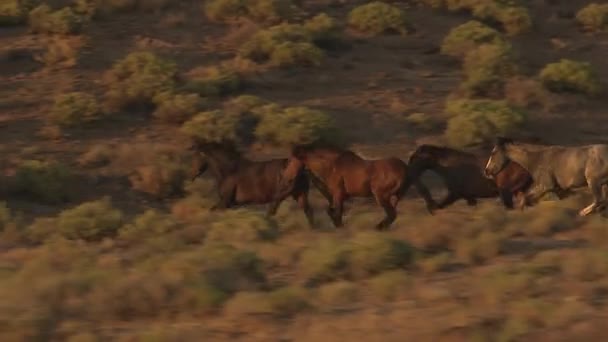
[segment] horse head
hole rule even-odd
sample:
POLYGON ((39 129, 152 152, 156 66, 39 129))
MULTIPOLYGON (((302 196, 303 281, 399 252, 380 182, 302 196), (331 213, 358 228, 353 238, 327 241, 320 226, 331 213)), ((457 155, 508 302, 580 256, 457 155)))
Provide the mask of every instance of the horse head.
POLYGON ((509 158, 506 152, 506 147, 509 145, 514 143, 513 139, 505 137, 497 137, 489 158, 484 169, 484 175, 489 178, 493 178, 508 165, 509 158))

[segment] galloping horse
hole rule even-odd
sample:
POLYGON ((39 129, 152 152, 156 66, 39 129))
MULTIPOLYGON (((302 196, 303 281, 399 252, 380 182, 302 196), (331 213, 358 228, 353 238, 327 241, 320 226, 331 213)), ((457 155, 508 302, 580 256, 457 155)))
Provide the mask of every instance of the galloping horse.
MULTIPOLYGON (((293 147, 286 171, 292 174, 304 165, 312 182, 327 200, 329 204, 327 211, 335 226, 342 227, 343 205, 345 200, 354 197, 373 197, 376 201, 385 211, 386 217, 376 225, 377 230, 388 228, 397 217, 396 206, 411 184, 415 184, 418 191, 425 200, 430 213, 436 205, 427 189, 417 181, 411 182, 407 179, 408 175, 407 164, 398 158, 389 158, 373 160, 366 160, 351 151, 327 145, 314 144, 293 147)), ((283 186, 288 189, 292 186, 289 182, 290 177, 281 178, 286 182, 283 186)))
POLYGON ((438 208, 444 208, 460 199, 465 199, 470 206, 477 205, 477 198, 491 198, 500 196, 503 204, 507 209, 513 209, 513 196, 517 195, 520 209, 526 205, 523 195, 529 188, 532 183, 532 177, 521 165, 512 162, 491 179, 484 177, 482 170, 483 162, 473 154, 441 146, 424 144, 419 146, 410 157, 408 162, 410 174, 410 179, 418 179, 426 170, 431 170, 437 173, 445 182, 448 192, 447 196, 439 203, 438 208))
POLYGON ((507 164, 511 160, 521 165, 532 174, 534 185, 528 192, 526 196, 526 202, 534 202, 548 192, 553 192, 561 197, 560 193, 587 186, 591 191, 594 198, 592 203, 579 211, 579 216, 585 216, 597 210, 604 209, 606 202, 602 188, 608 184, 608 145, 598 144, 570 147, 555 145, 542 145, 517 142, 510 138, 498 137, 485 168, 485 175, 492 176, 498 174, 507 164))
POLYGON ((265 161, 252 161, 243 157, 236 147, 228 143, 219 143, 197 142, 190 148, 197 152, 192 164, 192 180, 203 174, 206 170, 210 168, 216 181, 219 195, 219 201, 211 210, 231 208, 237 205, 256 204, 269 204, 266 215, 273 216, 284 199, 291 195, 303 210, 311 227, 314 225, 313 212, 308 200, 309 181, 303 168, 292 168, 291 178, 293 185, 289 191, 279 191, 280 179, 287 164, 287 159, 276 159, 265 161))

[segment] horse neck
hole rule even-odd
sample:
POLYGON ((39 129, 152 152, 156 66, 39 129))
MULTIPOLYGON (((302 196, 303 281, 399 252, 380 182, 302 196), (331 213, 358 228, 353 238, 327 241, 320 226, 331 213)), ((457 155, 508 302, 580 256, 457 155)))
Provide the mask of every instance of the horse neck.
POLYGON ((539 160, 541 156, 544 151, 540 146, 535 146, 528 148, 524 145, 519 146, 517 145, 508 145, 506 149, 507 156, 513 161, 517 163, 529 171, 533 165, 539 160))
POLYGON ((336 161, 341 155, 337 153, 331 152, 332 153, 318 154, 312 154, 306 157, 306 167, 314 174, 319 178, 326 179, 331 172, 336 161))

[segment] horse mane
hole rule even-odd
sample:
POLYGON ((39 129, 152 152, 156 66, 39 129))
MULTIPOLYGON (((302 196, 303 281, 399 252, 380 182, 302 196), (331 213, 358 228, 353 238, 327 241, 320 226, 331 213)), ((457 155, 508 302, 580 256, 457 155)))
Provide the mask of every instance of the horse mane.
POLYGON ((295 156, 301 155, 303 153, 309 153, 315 151, 320 151, 329 152, 337 154, 350 154, 356 156, 358 155, 350 150, 341 147, 335 144, 324 142, 314 142, 308 144, 296 145, 292 146, 291 154, 295 156))

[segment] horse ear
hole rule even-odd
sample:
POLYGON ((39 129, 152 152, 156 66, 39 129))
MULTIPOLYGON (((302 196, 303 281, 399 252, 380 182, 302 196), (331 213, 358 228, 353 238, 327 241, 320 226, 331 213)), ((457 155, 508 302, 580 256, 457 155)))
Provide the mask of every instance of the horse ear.
POLYGON ((495 141, 495 145, 500 146, 504 146, 513 143, 513 139, 506 137, 498 136, 495 141))

